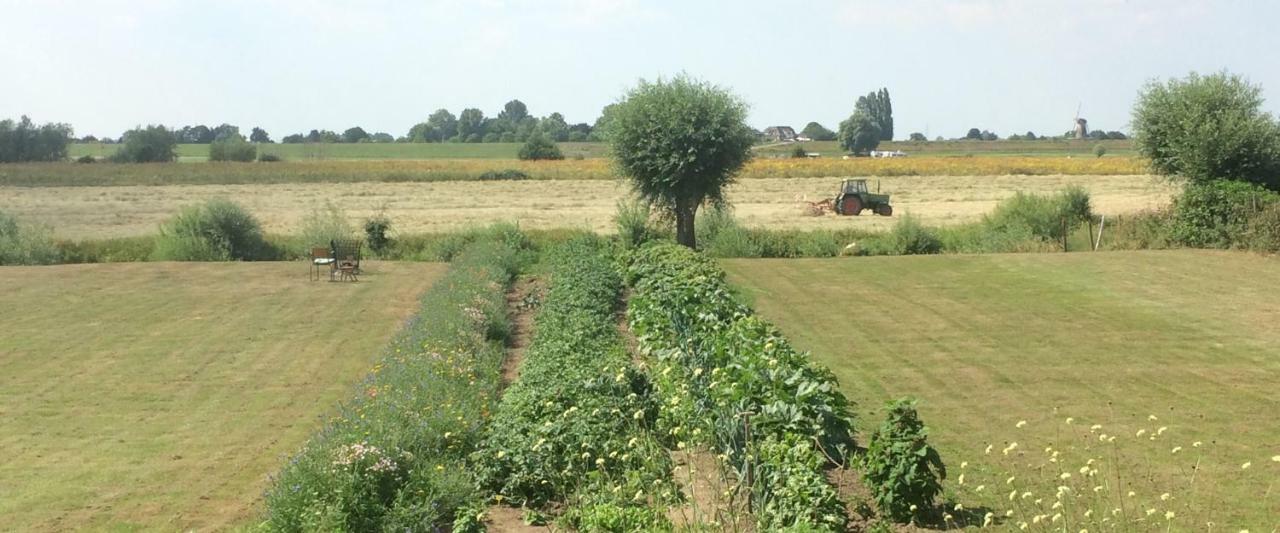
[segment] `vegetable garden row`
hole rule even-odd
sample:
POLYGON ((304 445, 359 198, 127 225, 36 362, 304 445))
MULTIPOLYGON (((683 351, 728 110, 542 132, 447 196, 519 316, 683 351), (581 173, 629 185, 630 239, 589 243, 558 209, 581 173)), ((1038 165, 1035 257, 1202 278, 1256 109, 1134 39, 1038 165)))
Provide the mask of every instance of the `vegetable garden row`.
MULTIPOLYGON (((549 278, 517 381, 500 392, 499 375, 508 328, 504 296, 524 254, 518 237, 474 244, 459 256, 444 279, 424 295, 421 314, 406 327, 339 413, 288 463, 267 494, 267 529, 286 531, 338 530, 357 531, 483 531, 490 505, 521 506, 526 521, 582 531, 637 531, 747 528, 765 531, 838 531, 848 526, 847 504, 827 476, 830 468, 845 465, 854 454, 854 417, 832 374, 792 348, 781 334, 730 295, 723 272, 712 260, 679 245, 657 245, 624 252, 605 239, 584 235, 543 254, 539 266, 549 278), (697 505, 678 478, 675 454, 700 454, 716 465, 725 490, 711 495, 716 510, 688 518, 675 511, 697 505), (628 285, 631 291, 625 322, 636 338, 631 351, 618 325, 623 294, 628 285)), ((886 512, 893 504, 936 494, 911 488, 920 457, 931 456, 922 435, 908 431, 886 446, 878 432, 871 443, 883 472, 867 472, 886 512)))

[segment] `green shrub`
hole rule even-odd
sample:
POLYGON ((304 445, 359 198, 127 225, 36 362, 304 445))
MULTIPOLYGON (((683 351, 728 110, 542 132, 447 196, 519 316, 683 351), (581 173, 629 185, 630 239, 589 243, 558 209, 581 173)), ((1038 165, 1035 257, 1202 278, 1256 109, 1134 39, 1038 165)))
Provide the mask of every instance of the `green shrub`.
MULTIPOLYGON (((674 531, 673 524, 661 510, 650 506, 640 506, 630 502, 608 501, 611 499, 595 496, 590 500, 576 503, 568 509, 558 522, 571 531, 622 533, 674 531)), ((626 498, 613 498, 613 500, 622 500, 626 498)))
POLYGON ((619 200, 616 205, 616 213, 613 220, 618 233, 618 237, 624 248, 636 248, 648 242, 671 237, 672 233, 669 227, 657 219, 651 205, 643 200, 635 199, 631 200, 619 200))
POLYGON ((1247 245, 1250 249, 1262 252, 1275 253, 1280 253, 1280 203, 1271 203, 1251 217, 1248 224, 1247 239, 1247 245))
POLYGON ((557 144, 540 133, 536 133, 518 150, 518 158, 521 160, 563 160, 564 156, 557 144))
POLYGON ((791 157, 801 159, 808 157, 808 153, 804 146, 797 144, 793 149, 791 153, 791 157))
POLYGON ((990 214, 984 217, 983 223, 993 232, 1028 233, 1036 238, 1057 241, 1064 236, 1064 228, 1068 230, 1092 216, 1089 194, 1078 186, 1072 186, 1059 193, 1049 196, 1018 193, 1000 202, 990 214))
POLYGON ((257 157, 257 147, 249 143, 240 134, 233 134, 214 141, 209 146, 208 161, 219 162, 253 162, 257 157))
POLYGON ((327 201, 322 206, 315 207, 306 214, 303 219, 300 234, 305 246, 328 246, 332 241, 352 239, 355 235, 355 231, 349 222, 345 213, 334 203, 327 201))
POLYGON ((487 171, 479 175, 477 179, 481 181, 518 180, 524 180, 529 178, 528 174, 516 169, 506 169, 498 171, 493 170, 487 171))
POLYGON ((761 248, 754 239, 751 232, 739 224, 734 216, 731 208, 726 205, 717 205, 705 211, 695 229, 700 249, 712 257, 730 258, 739 257, 761 257, 761 248))
POLYGON ((265 163, 275 162, 279 162, 283 161, 283 158, 277 154, 267 153, 263 152, 258 155, 257 161, 265 163))
POLYGON ((1107 147, 1100 143, 1099 143, 1094 146, 1092 151, 1096 158, 1100 158, 1106 155, 1107 151, 1107 147))
POLYGON ((364 223, 365 242, 367 243, 371 251, 380 255, 386 253, 391 246, 392 240, 390 233, 392 225, 391 219, 384 212, 380 212, 367 219, 364 223))
POLYGON ((204 203, 183 208, 175 217, 161 226, 160 236, 156 241, 153 257, 159 260, 189 261, 259 260, 272 258, 273 252, 265 241, 258 220, 237 204, 227 200, 215 199, 204 203))
POLYGON ((112 162, 123 163, 173 162, 177 157, 176 148, 177 144, 174 132, 161 125, 152 125, 145 128, 139 127, 124 134, 124 143, 111 158, 112 162))
POLYGON ((1247 233, 1250 217, 1277 202, 1280 196, 1260 186, 1238 181, 1213 181, 1200 184, 1189 184, 1173 204, 1169 236, 1171 241, 1181 245, 1193 247, 1227 248, 1246 245, 1242 240, 1247 233))
POLYGON ((59 241, 57 245, 61 251, 63 262, 68 263, 140 262, 151 260, 155 245, 156 237, 151 235, 93 240, 69 241, 59 241))
POLYGON ((1172 211, 1168 208, 1155 211, 1147 211, 1106 217, 1104 222, 1101 249, 1119 250, 1162 249, 1170 246, 1168 229, 1171 224, 1172 211))
POLYGON ((938 452, 927 443, 927 429, 919 419, 913 399, 903 399, 889 404, 886 420, 871 436, 863 463, 865 477, 879 507, 881 513, 900 523, 910 522, 916 517, 933 509, 935 499, 942 491, 941 480, 946 478, 945 467, 938 452))
POLYGON ((51 229, 45 226, 22 221, 10 214, 0 211, 0 265, 41 265, 58 263, 61 259, 61 251, 53 241, 51 229))
POLYGON ((75 160, 77 163, 84 164, 92 164, 97 162, 97 160, 94 156, 90 155, 85 155, 80 157, 75 160))
POLYGON ((861 246, 861 253, 868 255, 908 255, 934 254, 942 252, 942 243, 935 231, 923 225, 913 216, 909 214, 901 215, 896 224, 888 233, 864 240, 861 246))

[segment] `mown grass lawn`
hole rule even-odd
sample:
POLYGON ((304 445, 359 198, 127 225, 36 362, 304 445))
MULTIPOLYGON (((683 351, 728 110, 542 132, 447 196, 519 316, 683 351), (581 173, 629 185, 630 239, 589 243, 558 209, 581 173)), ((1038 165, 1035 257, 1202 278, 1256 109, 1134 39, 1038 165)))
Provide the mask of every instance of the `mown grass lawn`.
POLYGON ((920 399, 922 415, 951 470, 948 491, 968 507, 983 505, 1000 515, 1012 508, 1021 516, 1120 511, 1144 529, 1204 530, 1212 520, 1216 530, 1272 530, 1280 525, 1280 297, 1280 259, 1240 253, 1197 251, 1171 251, 793 260, 724 260, 732 282, 795 342, 836 373, 846 394, 858 401, 864 435, 878 424, 884 401, 909 394, 920 399), (1086 494, 1065 509, 1050 509, 1060 483, 1086 494), (1088 457, 1102 465, 1095 477, 1078 472, 1088 457), (1010 487, 1035 494, 1010 502, 1010 487), (1059 462, 1051 461, 1053 450, 1063 452, 1059 462), (1009 474, 1020 479, 1006 485, 1009 474))
POLYGON ((304 263, 140 263, 0 268, 5 285, 0 297, 0 526, 4 530, 137 529, 224 529, 252 521, 268 477, 319 427, 320 421, 367 370, 383 345, 415 308, 417 298, 444 270, 439 264, 373 263, 358 283, 309 282, 304 263))

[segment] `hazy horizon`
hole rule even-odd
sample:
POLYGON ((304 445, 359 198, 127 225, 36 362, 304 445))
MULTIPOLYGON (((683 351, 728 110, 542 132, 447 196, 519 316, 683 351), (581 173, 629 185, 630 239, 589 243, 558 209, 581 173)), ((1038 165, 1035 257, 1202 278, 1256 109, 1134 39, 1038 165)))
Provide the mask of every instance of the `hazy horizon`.
MULTIPOLYGON (((591 122, 639 80, 685 73, 731 89, 751 105, 751 126, 790 125, 798 130, 811 120, 833 129, 850 113, 857 97, 884 86, 892 93, 896 139, 918 131, 932 137, 960 137, 971 127, 997 132, 1057 135, 1068 130, 1078 107, 1094 129, 1127 131, 1133 97, 1146 81, 1226 69, 1263 86, 1264 97, 1280 89, 1280 73, 1268 55, 1280 42, 1267 21, 1280 20, 1280 5, 1258 2, 1233 3, 1117 1, 1035 2, 817 1, 800 6, 766 2, 692 3, 615 0, 366 2, 225 0, 219 2, 119 1, 81 2, 0 0, 7 21, 5 45, 0 47, 0 67, 10 79, 0 86, 0 119, 28 115, 38 122, 70 122, 78 135, 116 136, 137 125, 236 124, 245 132, 260 125, 276 140, 288 134, 356 126, 401 136, 436 109, 478 108, 493 117, 509 99, 520 99, 536 117, 560 111, 569 123, 591 122)), ((1274 98, 1265 105, 1274 114, 1280 107, 1274 98)))

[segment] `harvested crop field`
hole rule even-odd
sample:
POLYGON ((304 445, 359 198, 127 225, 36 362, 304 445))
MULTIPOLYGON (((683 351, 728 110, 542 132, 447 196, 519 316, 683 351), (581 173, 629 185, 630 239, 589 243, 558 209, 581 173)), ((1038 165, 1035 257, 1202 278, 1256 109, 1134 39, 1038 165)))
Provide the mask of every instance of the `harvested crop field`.
MULTIPOLYGON (((524 181, 455 181, 420 183, 350 183, 77 187, 0 187, 0 210, 51 225, 57 237, 72 239, 102 238, 151 234, 181 206, 221 196, 239 202, 260 218, 269 233, 293 232, 308 212, 331 201, 357 222, 385 207, 398 232, 441 232, 497 221, 517 221, 526 229, 581 228, 610 232, 617 202, 628 196, 628 186, 620 180, 528 180, 524 181)), ((953 224, 975 220, 994 207, 997 201, 1018 192, 1052 193, 1074 183, 1090 190, 1095 211, 1104 214, 1126 213, 1165 205, 1176 189, 1167 182, 1148 175, 1052 175, 1044 176, 907 176, 870 179, 892 195, 896 213, 910 213, 931 224, 953 224)), ((810 217, 802 215, 801 199, 816 200, 832 195, 841 178, 766 178, 743 180, 729 190, 738 218, 747 225, 776 228, 823 229, 854 227, 870 229, 889 227, 897 217, 810 217)))

